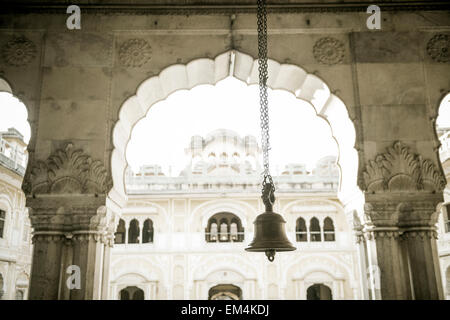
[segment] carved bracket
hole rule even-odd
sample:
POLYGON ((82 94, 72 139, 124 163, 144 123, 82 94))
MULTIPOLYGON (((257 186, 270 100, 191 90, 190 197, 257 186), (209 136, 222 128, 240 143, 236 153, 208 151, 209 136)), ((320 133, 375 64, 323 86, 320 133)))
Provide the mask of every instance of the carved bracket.
POLYGON ((94 160, 81 149, 75 149, 70 142, 63 150, 59 149, 54 153, 45 161, 36 161, 28 173, 22 189, 28 194, 107 194, 112 187, 112 180, 109 175, 102 162, 98 160, 94 160))
POLYGON ((445 175, 429 160, 424 160, 420 155, 411 153, 408 147, 404 146, 401 142, 395 142, 393 146, 387 149, 387 152, 376 156, 375 160, 369 161, 363 174, 364 182, 362 188, 365 191, 373 193, 386 192, 401 192, 422 191, 434 193, 444 190, 446 183, 445 175))

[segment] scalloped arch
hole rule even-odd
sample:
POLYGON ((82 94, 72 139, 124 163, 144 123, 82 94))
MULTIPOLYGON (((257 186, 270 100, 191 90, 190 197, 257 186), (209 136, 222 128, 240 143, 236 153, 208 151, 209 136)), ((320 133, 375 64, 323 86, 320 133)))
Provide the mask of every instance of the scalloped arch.
MULTIPOLYGON (((229 76, 233 76, 249 85, 258 83, 258 61, 251 56, 234 50, 220 54, 213 59, 205 58, 196 59, 184 65, 178 64, 167 67, 157 76, 151 77, 140 84, 135 94, 124 102, 119 111, 119 119, 114 126, 112 137, 114 147, 111 157, 111 163, 113 182, 113 189, 122 196, 126 195, 124 180, 125 170, 127 166, 126 155, 127 146, 134 125, 147 114, 151 106, 157 102, 165 99, 171 94, 179 90, 189 90, 198 85, 207 84, 213 85, 229 76)), ((356 188, 358 161, 357 152, 354 148, 356 134, 354 125, 349 117, 347 109, 342 100, 332 93, 324 81, 315 75, 309 74, 300 67, 290 64, 282 64, 269 58, 268 65, 269 71, 268 86, 273 89, 280 89, 290 92, 297 98, 308 102, 314 109, 317 115, 327 121, 330 126, 333 137, 336 141, 339 149, 338 165, 341 171, 340 190, 352 190, 356 188)))

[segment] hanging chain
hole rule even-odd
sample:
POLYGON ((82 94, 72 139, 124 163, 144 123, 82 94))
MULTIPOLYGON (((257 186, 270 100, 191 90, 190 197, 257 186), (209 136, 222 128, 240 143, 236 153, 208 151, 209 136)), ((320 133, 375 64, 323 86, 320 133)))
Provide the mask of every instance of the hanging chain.
POLYGON ((260 104, 260 115, 262 135, 262 144, 264 176, 262 186, 263 200, 266 205, 270 198, 272 198, 275 189, 269 169, 269 152, 270 148, 269 137, 269 118, 268 101, 267 82, 268 78, 267 47, 267 19, 266 0, 257 0, 257 19, 258 41, 259 86, 260 104))

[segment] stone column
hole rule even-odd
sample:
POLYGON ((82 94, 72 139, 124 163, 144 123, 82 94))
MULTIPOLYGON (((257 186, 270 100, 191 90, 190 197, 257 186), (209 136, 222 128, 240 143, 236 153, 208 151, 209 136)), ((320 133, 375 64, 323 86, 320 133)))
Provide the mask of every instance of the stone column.
POLYGON ((102 283, 102 287, 101 298, 102 300, 109 299, 109 288, 110 272, 111 264, 110 266, 111 254, 111 250, 113 246, 114 240, 114 231, 112 231, 106 236, 104 249, 103 252, 103 260, 102 283))
POLYGON ((358 179, 358 183, 365 196, 365 222, 364 231, 367 241, 369 259, 374 256, 370 253, 375 252, 376 263, 380 271, 380 286, 382 299, 443 299, 439 262, 436 249, 435 228, 437 217, 436 209, 438 204, 443 201, 443 191, 447 183, 441 167, 435 165, 433 161, 424 159, 420 154, 413 153, 407 145, 397 141, 383 153, 378 155, 366 164, 363 176, 358 179))
POLYGON ((364 236, 363 227, 359 218, 354 210, 352 219, 353 221, 353 229, 355 237, 357 252, 358 267, 360 292, 361 298, 364 300, 369 300, 369 289, 367 275, 367 269, 368 271, 367 262, 367 255, 366 240, 364 236))
POLYGON ((64 231, 64 215, 60 214, 56 208, 50 207, 50 203, 45 206, 40 206, 34 205, 29 211, 31 221, 35 231, 32 238, 33 246, 33 253, 30 284, 29 299, 37 299, 54 300, 59 298, 60 292, 60 284, 64 267, 64 251, 66 237, 64 231))
POLYGON ((139 244, 142 244, 143 242, 143 221, 139 220, 138 222, 139 228, 139 244))
POLYGON ((375 197, 371 195, 366 197, 365 211, 366 219, 366 223, 364 230, 367 240, 369 264, 368 271, 371 280, 372 298, 376 298, 377 280, 377 274, 379 269, 379 282, 381 298, 390 300, 397 299, 412 299, 412 291, 409 276, 408 264, 405 258, 404 249, 400 236, 401 231, 398 226, 398 213, 397 209, 398 203, 395 201, 390 201, 384 197, 375 197))
POLYGON ((102 281, 107 280, 102 273, 105 260, 110 257, 104 253, 105 242, 113 236, 109 227, 114 224, 105 207, 108 193, 112 186, 111 180, 101 161, 94 160, 80 149, 75 149, 70 142, 62 149, 58 149, 44 161, 35 160, 28 166, 23 185, 23 189, 27 197, 26 206, 30 208, 29 213, 34 232, 33 238, 34 246, 29 299, 100 299, 103 286, 102 281), (68 288, 67 283, 68 278, 73 279, 80 279, 80 288, 77 287, 79 281, 70 281, 76 286, 68 288), (68 266, 75 266, 68 272, 68 266))
POLYGON ((441 195, 429 195, 419 194, 400 205, 401 221, 401 226, 403 230, 402 238, 407 252, 413 290, 415 299, 444 299, 444 295, 443 291, 437 246, 437 232, 436 227, 438 215, 437 206, 442 199, 441 195))
POLYGON ((376 248, 376 264, 380 271, 380 286, 382 299, 443 299, 443 294, 436 240, 437 204, 441 201, 442 195, 420 193, 412 194, 396 194, 392 193, 383 195, 368 195, 365 207, 366 213, 369 217, 365 227, 365 232, 370 245, 376 248))
POLYGON ((31 218, 35 230, 33 238, 34 247, 32 271, 30 285, 30 299, 100 299, 102 291, 107 280, 103 275, 104 265, 108 265, 109 255, 105 255, 105 247, 111 240, 112 234, 106 231, 106 218, 105 197, 84 196, 80 197, 37 196, 26 203, 32 207, 31 218), (66 283, 69 277, 77 273, 73 270, 67 274, 67 268, 72 265, 79 267, 81 279, 81 289, 69 288, 66 283), (50 209, 51 204, 56 206, 50 209))

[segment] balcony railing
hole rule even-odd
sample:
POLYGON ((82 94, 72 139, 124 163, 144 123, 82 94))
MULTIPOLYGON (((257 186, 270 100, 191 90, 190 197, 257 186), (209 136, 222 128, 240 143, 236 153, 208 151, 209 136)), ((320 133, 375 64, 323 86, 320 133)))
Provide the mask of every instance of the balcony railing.
POLYGON ((244 232, 230 233, 232 232, 220 233, 222 232, 214 233, 206 232, 205 235, 205 240, 210 243, 213 242, 240 242, 244 241, 244 232))
POLYGON ((22 152, 12 145, 5 140, 0 138, 0 165, 1 165, 17 173, 23 177, 25 173, 26 162, 27 164, 27 158, 26 154, 22 152))
POLYGON ((319 231, 311 231, 309 234, 309 240, 308 237, 308 232, 304 231, 297 231, 296 233, 295 231, 296 237, 296 242, 332 242, 336 241, 335 235, 335 231, 323 231, 323 234, 319 231))

